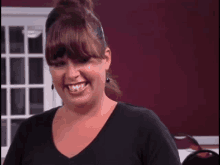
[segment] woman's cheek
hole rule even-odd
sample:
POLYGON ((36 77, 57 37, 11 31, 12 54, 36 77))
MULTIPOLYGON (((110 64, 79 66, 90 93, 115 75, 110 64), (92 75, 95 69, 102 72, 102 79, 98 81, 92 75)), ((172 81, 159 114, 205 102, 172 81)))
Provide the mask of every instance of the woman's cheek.
POLYGON ((52 71, 52 75, 51 73, 52 77, 53 83, 57 85, 61 86, 63 81, 63 77, 61 73, 53 72, 52 71))

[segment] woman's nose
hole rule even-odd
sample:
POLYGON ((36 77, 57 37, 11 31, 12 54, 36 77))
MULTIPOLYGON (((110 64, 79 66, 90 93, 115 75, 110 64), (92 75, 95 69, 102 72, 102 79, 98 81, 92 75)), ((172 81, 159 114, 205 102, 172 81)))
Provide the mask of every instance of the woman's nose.
POLYGON ((79 72, 79 67, 78 67, 75 65, 71 63, 69 63, 66 71, 66 77, 73 78, 77 77, 77 75, 78 77, 80 73, 79 72))

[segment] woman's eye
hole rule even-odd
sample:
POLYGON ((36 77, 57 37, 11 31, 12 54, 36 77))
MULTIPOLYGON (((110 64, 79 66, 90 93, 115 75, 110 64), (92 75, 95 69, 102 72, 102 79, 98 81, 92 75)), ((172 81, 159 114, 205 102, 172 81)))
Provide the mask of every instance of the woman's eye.
POLYGON ((59 63, 55 63, 54 66, 56 67, 60 67, 65 65, 65 62, 61 62, 59 63))
POLYGON ((88 61, 88 59, 83 59, 82 63, 83 62, 84 63, 88 61))
POLYGON ((87 58, 85 58, 80 61, 80 62, 85 63, 89 61, 89 59, 87 58))

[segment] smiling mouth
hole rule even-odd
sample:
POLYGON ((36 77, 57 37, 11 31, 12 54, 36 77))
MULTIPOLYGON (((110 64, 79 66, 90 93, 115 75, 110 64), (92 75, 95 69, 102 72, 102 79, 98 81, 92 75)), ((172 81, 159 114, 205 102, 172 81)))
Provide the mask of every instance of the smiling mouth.
POLYGON ((73 93, 83 91, 86 87, 88 83, 89 82, 83 82, 85 83, 80 83, 76 85, 68 85, 66 86, 67 88, 70 92, 75 92, 73 93))

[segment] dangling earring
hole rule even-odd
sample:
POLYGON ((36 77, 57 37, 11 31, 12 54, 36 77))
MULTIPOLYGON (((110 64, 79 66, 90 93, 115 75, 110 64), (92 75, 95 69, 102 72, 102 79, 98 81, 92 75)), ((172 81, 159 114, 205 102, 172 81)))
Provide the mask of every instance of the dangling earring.
POLYGON ((107 76, 106 81, 108 84, 110 81, 110 80, 107 76))
POLYGON ((51 89, 52 87, 52 91, 54 89, 54 85, 52 83, 51 89))

